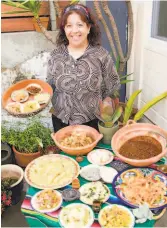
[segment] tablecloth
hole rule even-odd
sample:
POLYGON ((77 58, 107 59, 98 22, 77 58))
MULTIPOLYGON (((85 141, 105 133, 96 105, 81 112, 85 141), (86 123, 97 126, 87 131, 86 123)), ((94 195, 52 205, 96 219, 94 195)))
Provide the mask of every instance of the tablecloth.
MULTIPOLYGON (((32 187, 30 186, 27 191, 26 195, 21 207, 21 210, 25 217, 27 222, 28 223, 30 227, 61 227, 59 223, 59 219, 58 218, 61 208, 71 203, 76 203, 78 202, 83 203, 79 200, 76 200, 71 202, 67 202, 63 201, 62 207, 56 211, 51 213, 40 213, 34 210, 31 205, 31 200, 32 196, 40 190, 32 187)), ((102 205, 103 208, 104 206, 112 203, 123 204, 115 195, 111 184, 106 184, 109 188, 111 193, 110 197, 107 201, 107 202, 102 205)), ((152 220, 148 220, 144 223, 140 224, 135 224, 135 227, 153 227, 156 221, 152 220)), ((90 164, 86 156, 84 156, 84 160, 80 163, 78 164, 82 167, 87 165, 90 164)), ((95 216, 95 220, 91 227, 100 227, 99 223, 98 222, 98 215, 96 212, 95 216)), ((98 144, 97 148, 103 148, 111 150, 111 147, 103 144, 98 144)), ((83 184, 89 182, 79 176, 80 184, 83 185, 83 184)), ((61 191, 67 188, 71 188, 71 184, 65 187, 58 190, 61 191)), ((71 157, 75 159, 74 155, 69 157, 71 157)), ((69 156, 69 155, 62 153, 61 154, 69 156)))

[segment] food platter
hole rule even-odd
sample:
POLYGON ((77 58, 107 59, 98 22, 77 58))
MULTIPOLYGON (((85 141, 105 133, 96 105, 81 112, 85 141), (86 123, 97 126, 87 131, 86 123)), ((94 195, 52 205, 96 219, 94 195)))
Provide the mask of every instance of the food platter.
POLYGON ((9 87, 4 93, 2 97, 2 105, 5 110, 10 114, 14 116, 21 117, 25 117, 34 115, 38 113, 44 109, 49 103, 52 97, 53 93, 51 86, 47 83, 41 80, 37 79, 26 79, 28 80, 23 80, 9 87))
POLYGON ((64 187, 69 184, 79 175, 79 171, 80 169, 78 163, 73 159, 69 157, 63 155, 57 154, 51 154, 49 155, 45 155, 38 158, 34 160, 26 167, 25 172, 25 179, 29 185, 39 189, 58 189, 64 187))
POLYGON ((94 221, 94 214, 92 210, 89 206, 79 203, 74 203, 69 205, 68 205, 62 209, 59 215, 59 220, 62 227, 67 228, 90 228, 94 221))
POLYGON ((89 205, 93 205, 93 201, 96 200, 101 201, 103 203, 107 201, 110 195, 110 191, 108 187, 101 182, 99 181, 95 182, 93 182, 87 183, 81 186, 80 190, 79 188, 80 196, 80 200, 84 203, 88 204, 89 205))
POLYGON ((121 172, 114 178, 113 183, 113 188, 115 193, 123 202, 125 204, 133 208, 135 208, 139 207, 139 205, 144 203, 148 203, 149 207, 151 210, 160 209, 167 207, 167 196, 166 198, 167 190, 167 176, 163 174, 163 173, 152 168, 131 168, 121 172))
POLYGON ((126 227, 130 228, 134 227, 135 221, 134 215, 132 214, 131 210, 121 205, 120 205, 112 204, 114 205, 109 205, 104 207, 100 212, 98 216, 98 220, 101 226, 101 227, 105 228, 126 227))

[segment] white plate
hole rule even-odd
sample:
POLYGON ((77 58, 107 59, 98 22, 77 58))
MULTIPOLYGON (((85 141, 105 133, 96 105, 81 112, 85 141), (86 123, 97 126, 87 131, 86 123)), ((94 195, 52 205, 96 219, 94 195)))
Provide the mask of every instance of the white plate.
POLYGON ((92 151, 87 155, 87 157, 88 161, 93 164, 98 165, 104 165, 108 164, 112 161, 114 157, 112 153, 108 150, 102 149, 96 149, 92 151))
POLYGON ((88 165, 84 167, 80 170, 80 176, 89 181, 97 181, 101 179, 100 173, 100 169, 98 165, 95 165, 92 164, 88 165))
POLYGON ((78 177, 80 169, 80 168, 77 162, 73 159, 67 156, 58 154, 52 154, 48 155, 45 155, 35 159, 30 163, 28 165, 25 170, 25 179, 28 184, 36 188, 41 189, 58 189, 70 184, 74 179, 78 177))
POLYGON ((95 200, 99 200, 103 203, 107 201, 110 195, 110 191, 108 187, 101 182, 99 181, 95 182, 87 183, 81 186, 79 190, 80 194, 80 200, 85 203, 89 205, 93 205, 93 201, 95 200))
POLYGON ((59 215, 59 221, 62 227, 67 228, 90 228, 94 221, 94 214, 92 210, 89 206, 79 203, 74 203, 69 205, 68 205, 62 209, 59 215), (82 224, 76 224, 72 223, 67 225, 65 221, 64 220, 63 216, 66 214, 67 217, 69 214, 69 219, 73 219, 71 218, 74 217, 74 219, 78 217, 82 222, 83 220, 84 215, 85 217, 85 212, 77 209, 80 209, 78 208, 86 209, 84 210, 88 211, 89 215, 90 218, 88 219, 87 224, 86 224, 82 226, 82 224))
MULTIPOLYGON (((98 217, 99 225, 100 223, 101 227, 106 228, 104 227, 116 228, 113 226, 104 226, 104 224, 102 224, 101 219, 102 215, 106 209, 107 210, 108 210, 116 206, 120 209, 125 211, 129 213, 127 214, 129 214, 131 218, 131 222, 127 228, 131 228, 134 227, 135 223, 135 218, 133 214, 130 209, 127 208, 121 205, 113 204, 111 205, 105 206, 99 213, 98 217)), ((120 225, 119 227, 121 227, 120 225)))
POLYGON ((54 208, 48 209, 39 209, 39 207, 37 201, 37 196, 38 196, 43 192, 47 190, 43 190, 38 192, 32 197, 31 202, 31 204, 33 208, 37 211, 41 213, 48 213, 58 210, 62 204, 63 201, 61 193, 55 190, 53 190, 55 194, 59 197, 60 201, 54 208))
POLYGON ((101 166, 100 169, 100 175, 104 182, 108 183, 112 183, 114 178, 118 173, 117 170, 113 169, 115 168, 105 166, 101 166))

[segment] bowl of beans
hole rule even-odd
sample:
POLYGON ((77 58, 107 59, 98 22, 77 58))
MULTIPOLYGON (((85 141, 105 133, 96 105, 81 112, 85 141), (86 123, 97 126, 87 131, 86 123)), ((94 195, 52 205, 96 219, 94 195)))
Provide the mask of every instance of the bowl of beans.
POLYGON ((141 167, 148 166, 158 161, 167 154, 167 132, 155 125, 147 123, 137 123, 133 121, 126 123, 128 124, 116 132, 112 139, 111 144, 113 150, 117 157, 118 157, 124 162, 134 166, 141 167))

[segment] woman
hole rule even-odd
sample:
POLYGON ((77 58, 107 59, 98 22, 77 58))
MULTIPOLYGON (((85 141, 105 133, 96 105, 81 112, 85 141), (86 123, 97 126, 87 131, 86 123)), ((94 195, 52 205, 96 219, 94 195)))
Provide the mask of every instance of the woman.
POLYGON ((54 90, 54 94, 52 100, 53 109, 52 110, 52 119, 54 130, 55 132, 64 127, 69 125, 80 124, 85 124, 98 129, 97 124, 98 120, 96 118, 95 114, 98 108, 99 100, 111 95, 114 91, 119 89, 120 85, 120 81, 110 54, 100 44, 100 32, 99 27, 95 21, 89 9, 83 5, 79 4, 70 5, 65 8, 62 14, 59 33, 57 37, 57 47, 51 54, 51 56, 48 62, 48 71, 47 80, 54 90))

